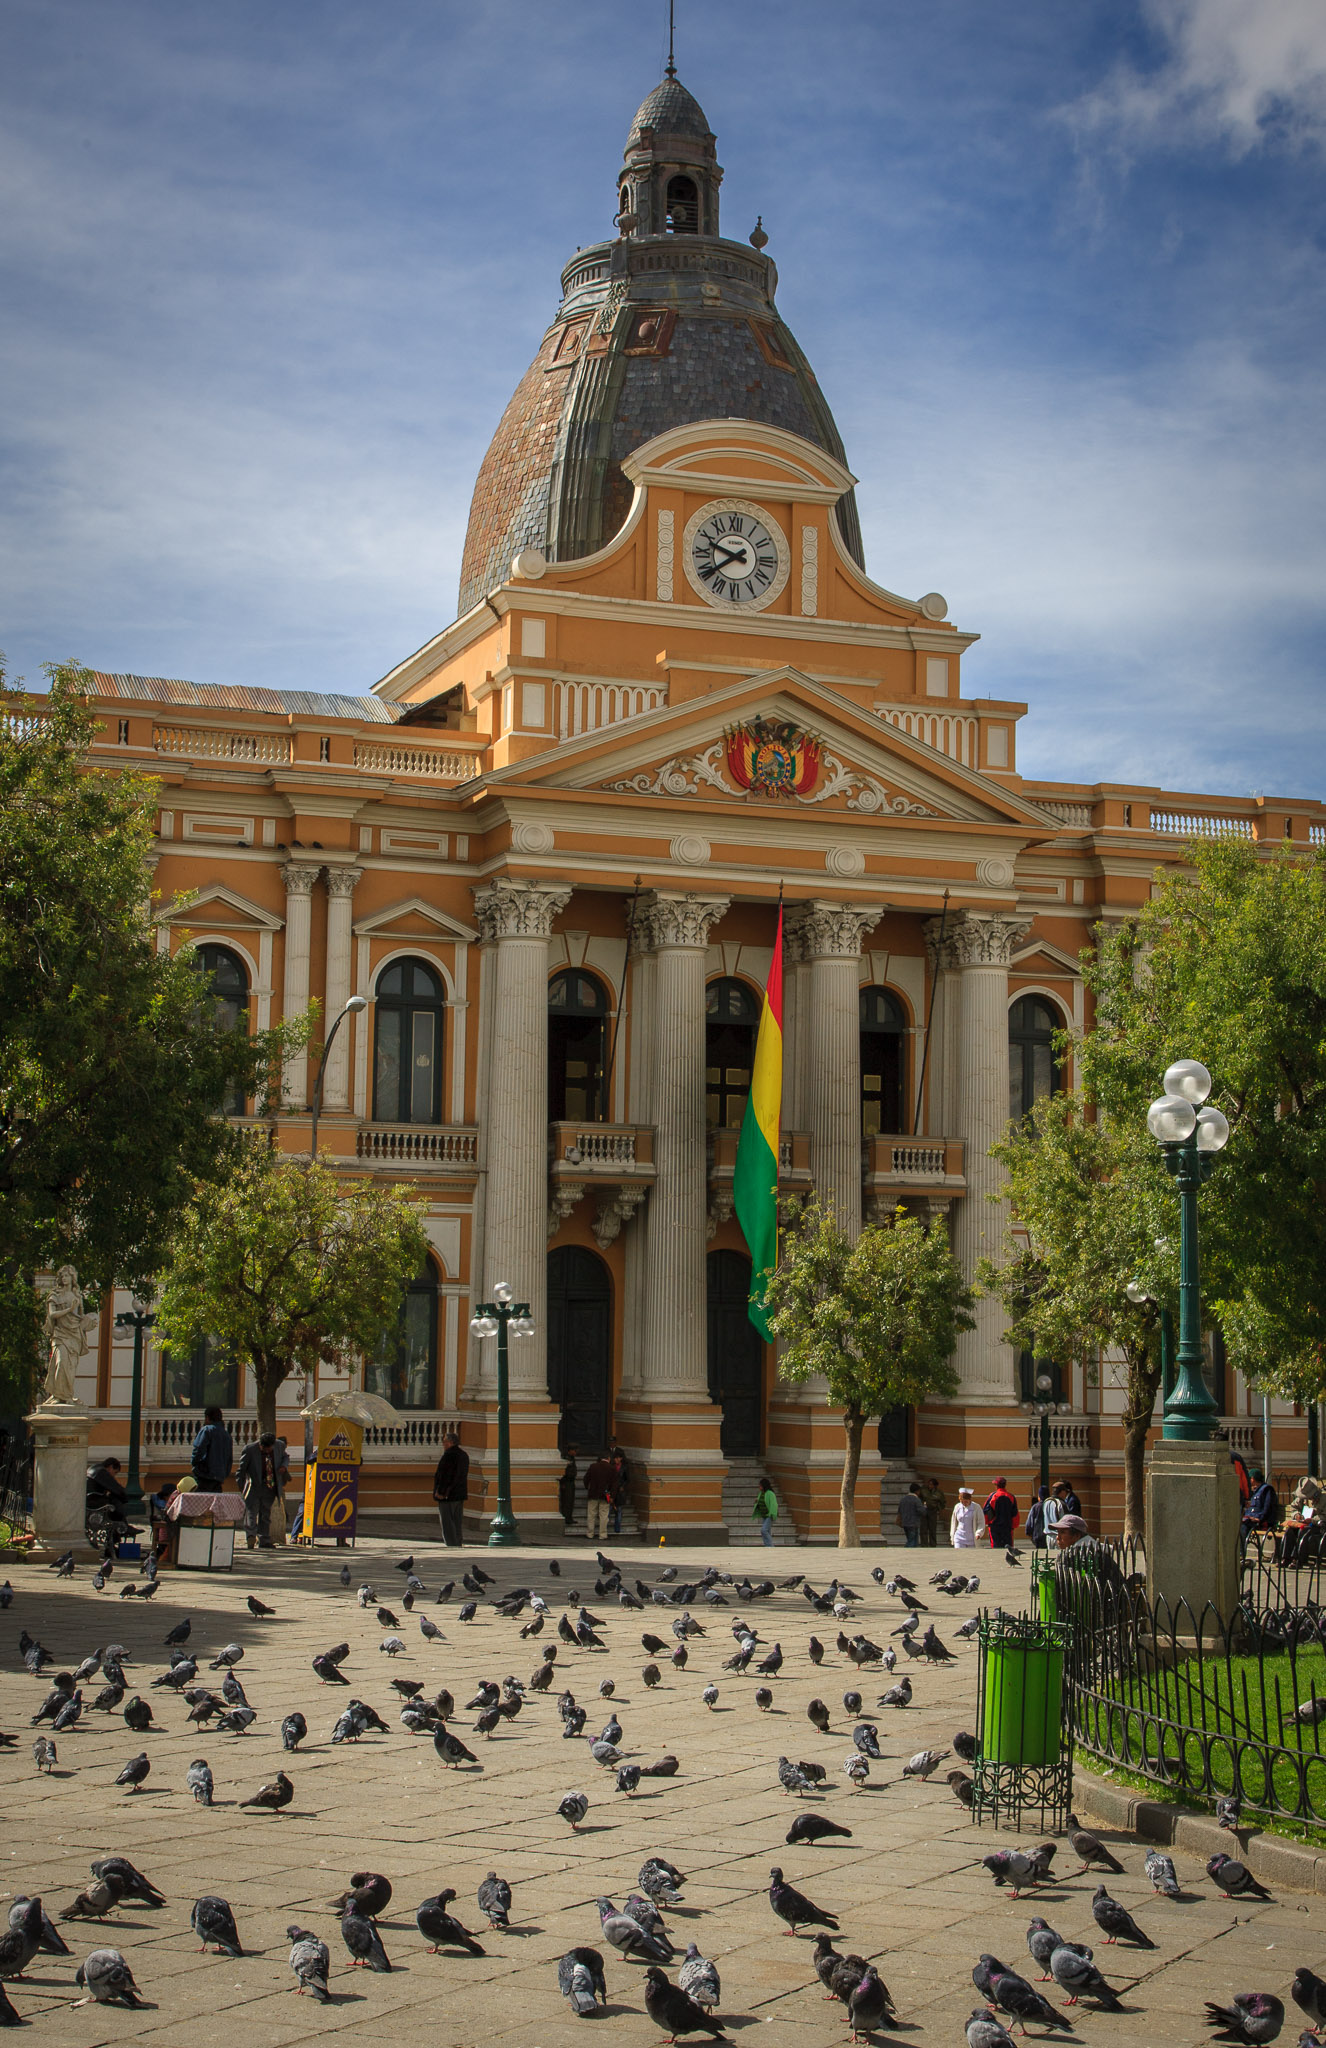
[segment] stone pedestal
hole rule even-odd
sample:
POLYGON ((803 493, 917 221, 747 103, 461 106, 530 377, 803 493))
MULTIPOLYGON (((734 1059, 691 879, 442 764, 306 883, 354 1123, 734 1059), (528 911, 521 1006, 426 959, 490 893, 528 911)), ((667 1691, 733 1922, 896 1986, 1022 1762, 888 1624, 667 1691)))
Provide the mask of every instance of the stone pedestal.
POLYGON ((1238 1606, 1238 1546, 1240 1499, 1237 1479, 1226 1444, 1173 1442, 1161 1439, 1150 1453, 1146 1480, 1148 1593, 1151 1598, 1163 1597, 1172 1607, 1185 1600, 1197 1620, 1208 1601, 1226 1621, 1230 1620, 1238 1606))
POLYGON ((71 1548, 84 1559, 95 1554, 86 1537, 86 1500, 90 1417, 81 1403, 47 1403, 25 1418, 35 1440, 34 1529, 40 1549, 56 1556, 71 1548))

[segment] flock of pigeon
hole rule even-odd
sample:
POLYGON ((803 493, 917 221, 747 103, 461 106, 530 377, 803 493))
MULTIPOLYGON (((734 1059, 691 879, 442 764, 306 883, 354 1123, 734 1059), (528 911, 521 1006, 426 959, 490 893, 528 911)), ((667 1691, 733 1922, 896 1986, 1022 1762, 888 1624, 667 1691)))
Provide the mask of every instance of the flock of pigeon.
MULTIPOLYGON (((563 1792, 552 1809, 576 1833, 600 1798, 632 1800, 646 1779, 676 1779, 683 1766, 671 1751, 647 1763, 624 1727, 617 1678, 594 1678, 594 1653, 623 1651, 619 1630, 639 1631, 644 1694, 693 1679, 704 1707, 786 1711, 788 1663, 806 1661, 820 1683, 835 1667, 851 1680, 841 1695, 851 1745, 840 1766, 852 1794, 882 1786, 880 1731, 910 1710, 928 1671, 957 1661, 931 1613, 941 1599, 980 1593, 980 1578, 941 1568, 925 1587, 876 1565, 867 1596, 835 1578, 820 1592, 801 1574, 777 1582, 710 1567, 688 1579, 670 1563, 647 1581, 598 1551, 590 1606, 562 1582, 557 1560, 537 1568, 545 1582, 503 1588, 476 1562, 430 1600, 502 1658, 547 1633, 529 1678, 484 1679, 460 1706, 450 1690, 391 1674, 382 1703, 406 1737, 429 1742, 442 1769, 482 1771, 481 1747, 523 1715, 556 1712, 569 1757, 589 1755, 598 1789, 563 1792), (799 1597, 810 1630, 788 1654, 757 1627, 759 1605, 781 1594, 779 1629, 790 1637, 799 1597), (864 1605, 882 1593, 898 1611, 879 1614, 874 1639, 859 1626, 864 1605)), ((240 1642, 201 1652, 187 1614, 162 1634, 163 1669, 135 1678, 128 1647, 109 1642, 66 1670, 26 1625, 16 1638, 25 1669, 45 1690, 34 1698, 32 1756, 39 1774, 60 1768, 59 1744, 90 1714, 121 1717, 130 1733, 150 1738, 173 1695, 202 1748, 217 1734, 242 1738, 260 1717, 237 1670, 247 1658, 240 1642)), ((632 2009, 619 2001, 624 1984, 641 1982, 644 2011, 671 2042, 696 2034, 725 2039, 719 1969, 697 1942, 675 1942, 663 1916, 682 1905, 687 1876, 661 1853, 649 1854, 622 1905, 599 1896, 597 1940, 570 1948, 556 1964, 559 1990, 576 2017, 632 2009), (619 1976, 610 2008, 605 1952, 645 1970, 619 1976)), ((988 1951, 971 1972, 982 2001, 966 2023, 967 2048, 1012 2048, 1011 2027, 1070 2033, 1080 2000, 1109 2013, 1137 2012, 1132 1985, 1111 1985, 1090 1945, 1060 1934, 1038 1913, 1025 1931, 1029 1957, 1064 2005, 988 1951)), ((74 1958, 61 1927, 111 1919, 124 1905, 170 1911, 165 1895, 122 1854, 94 1858, 88 1884, 50 1914, 40 1895, 18 1893, 0 1924, 0 2026, 23 2023, 7 1992, 38 1955, 74 1958)), ((771 1864, 767 1905, 788 1936, 814 1933, 813 1970, 857 2042, 909 2028, 873 1960, 842 1944, 839 1912, 815 1901, 771 1864)), ((394 1892, 388 1876, 364 1869, 330 1905, 350 1969, 389 1973, 398 1922, 383 1923, 394 1892)), ((364 1581, 353 1598, 391 1669, 415 1624, 426 1655, 448 1639, 430 1613, 413 1611, 427 1597, 411 1556, 395 1565, 404 1585, 387 1600, 364 1581)), ((775 1764, 783 1794, 796 1801, 783 1842, 799 1853, 855 1831, 820 1812, 832 1765, 784 1753, 775 1764)), ((393 1729, 380 1710, 351 1691, 349 1639, 312 1656, 314 1678, 339 1694, 324 1739, 332 1750, 393 1729)), ((1270 2044, 1283 2030, 1286 2005, 1274 1992, 1247 1992, 1205 2008, 1216 2041, 1270 2044)), ((146 2002, 124 1953, 106 1945, 79 1960, 73 1981, 82 2002, 137 2008, 146 2002)), ((959 1730, 946 1749, 921 1748, 901 1763, 900 1779, 943 1786, 970 1809, 975 1738, 959 1730)), ((456 1909, 457 1891, 445 1887, 416 1905, 412 1919, 429 1952, 483 1957, 485 1943, 456 1909)), ((972 1855, 1015 1900, 1054 1884, 1055 1841, 979 1855, 972 1855)), ((277 1817, 292 1807, 301 1744, 313 1747, 307 1715, 294 1708, 278 1724, 289 1762, 238 1804, 277 1817)), ((321 2003, 335 2000, 331 1942, 295 1921, 287 1927, 293 1988, 321 2003)), ((234 1958, 245 1954, 233 1903, 214 1892, 192 1900, 187 1921, 203 1950, 234 1958)), ((1150 1950, 1157 1945, 1101 1881, 1090 1904, 1103 1946, 1150 1950)), ((1289 1993, 1310 2023, 1299 2048, 1324 2048, 1326 1981, 1301 1967, 1289 1993)), ((486 1936, 512 1929, 513 1886, 491 1869, 474 1895, 486 1936)), ((1067 1841, 1080 1866, 1068 1876, 1123 1874, 1114 1852, 1070 1816, 1067 1841)), ((1234 1901, 1269 1897, 1243 1863, 1216 1855, 1207 1867, 1216 1890, 1234 1901)), ((131 1798, 152 1775, 150 1749, 139 1749, 107 1783, 131 1798)), ((214 1804, 214 1770, 202 1754, 188 1764, 182 1789, 202 1808, 214 1804)), ((1156 1896, 1183 1898, 1172 1859, 1152 1850, 1144 1865, 1156 1896)), ((814 1737, 832 1741, 840 1712, 817 1694, 803 1710, 814 1737)), ((150 1601, 160 1586, 151 1560, 119 1593, 150 1601)), ((246 1603, 259 1640, 276 1611, 252 1593, 246 1603)), ((979 1626, 975 1615, 945 1634, 967 1642, 979 1626)), ((105 1565, 91 1583, 104 1594, 119 1568, 105 1565)), ((338 1574, 348 1607, 355 1580, 347 1563, 338 1574)), ((1236 1831, 1238 1808, 1225 1801, 1220 1818, 1236 1831)), ((0 1752, 19 1748, 19 1736, 0 1731, 0 1752)), ((69 1556, 51 1567, 67 1578, 77 1569, 69 1556)), ((15 1600, 8 1581, 0 1589, 0 1610, 15 1600)), ((661 1707, 639 1700, 640 1711, 657 1721, 661 1707)), ((569 1570, 589 1573, 587 1554, 569 1570)))

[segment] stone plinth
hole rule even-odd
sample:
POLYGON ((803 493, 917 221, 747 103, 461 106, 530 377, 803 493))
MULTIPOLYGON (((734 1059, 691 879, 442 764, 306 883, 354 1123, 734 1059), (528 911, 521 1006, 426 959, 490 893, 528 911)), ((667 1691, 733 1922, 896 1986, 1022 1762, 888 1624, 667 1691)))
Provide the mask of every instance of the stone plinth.
POLYGON ((86 1501, 90 1416, 80 1403, 47 1403, 25 1418, 35 1440, 34 1531, 40 1548, 57 1555, 71 1548, 82 1557, 94 1555, 86 1534, 86 1501))
POLYGON ((1240 1494, 1226 1444, 1172 1442, 1161 1439, 1150 1454, 1146 1480, 1148 1589, 1151 1598, 1163 1597, 1172 1607, 1185 1600, 1197 1619, 1208 1601, 1226 1621, 1234 1617, 1238 1602, 1240 1494))

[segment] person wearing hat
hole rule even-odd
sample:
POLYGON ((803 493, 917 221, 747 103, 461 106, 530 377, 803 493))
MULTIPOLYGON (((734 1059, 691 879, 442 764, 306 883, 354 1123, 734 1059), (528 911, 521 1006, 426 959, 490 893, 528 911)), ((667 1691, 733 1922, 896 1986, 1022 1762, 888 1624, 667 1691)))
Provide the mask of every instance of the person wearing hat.
POLYGON ((1069 1550, 1086 1538, 1089 1547, 1094 1547, 1086 1521, 1079 1515, 1069 1513, 1058 1515, 1054 1532, 1056 1548, 1061 1551, 1069 1550))
POLYGON ((952 1513, 950 1528, 951 1546, 956 1549, 974 1549, 984 1537, 986 1527, 984 1513, 975 1502, 972 1488, 962 1485, 958 1492, 958 1498, 952 1513))

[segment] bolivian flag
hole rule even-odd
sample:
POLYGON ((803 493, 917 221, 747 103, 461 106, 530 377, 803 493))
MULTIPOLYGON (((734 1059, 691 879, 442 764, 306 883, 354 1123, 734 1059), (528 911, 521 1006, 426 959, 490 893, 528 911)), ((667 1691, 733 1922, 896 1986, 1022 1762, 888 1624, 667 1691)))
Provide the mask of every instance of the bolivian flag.
POLYGON ((758 1032, 751 1086, 744 1113, 733 1181, 735 1211, 752 1258, 752 1275, 748 1311, 751 1321, 767 1341, 772 1341, 764 1307, 767 1276, 777 1263, 777 1194, 783 1052, 782 1009, 782 964, 783 914, 780 902, 774 948, 758 1032))

